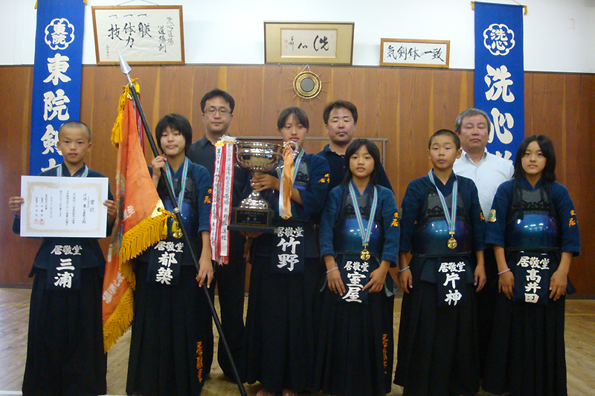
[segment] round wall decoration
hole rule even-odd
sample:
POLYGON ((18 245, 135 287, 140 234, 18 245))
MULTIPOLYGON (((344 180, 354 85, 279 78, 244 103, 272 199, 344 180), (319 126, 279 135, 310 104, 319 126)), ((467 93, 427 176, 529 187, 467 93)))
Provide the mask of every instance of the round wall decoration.
POLYGON ((309 70, 305 70, 296 75, 293 81, 293 87, 294 91, 300 98, 309 100, 317 97, 322 89, 322 83, 319 76, 315 73, 309 70))

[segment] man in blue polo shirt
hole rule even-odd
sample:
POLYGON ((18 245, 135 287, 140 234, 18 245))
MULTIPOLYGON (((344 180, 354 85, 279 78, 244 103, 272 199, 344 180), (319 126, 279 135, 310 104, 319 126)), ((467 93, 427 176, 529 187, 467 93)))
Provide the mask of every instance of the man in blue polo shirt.
MULTIPOLYGON (((323 114, 323 118, 330 141, 318 155, 327 159, 330 169, 330 185, 329 190, 341 184, 345 173, 345 163, 344 156, 347 148, 354 138, 358 116, 357 108, 353 103, 346 101, 338 100, 327 105, 324 110, 323 114)), ((383 167, 379 169, 378 184, 388 188, 392 190, 392 187, 383 167)))

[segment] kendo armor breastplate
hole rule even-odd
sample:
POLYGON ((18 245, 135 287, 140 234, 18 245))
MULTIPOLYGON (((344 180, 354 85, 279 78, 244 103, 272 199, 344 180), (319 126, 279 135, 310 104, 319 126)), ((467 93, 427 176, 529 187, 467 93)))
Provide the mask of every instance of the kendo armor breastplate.
POLYGON ((561 233, 556 214, 550 199, 543 186, 533 191, 529 191, 515 186, 514 196, 510 211, 507 215, 507 220, 505 236, 505 240, 506 250, 558 250, 560 246, 561 233))
MULTIPOLYGON (((417 223, 415 226, 411 244, 411 250, 413 254, 421 256, 441 256, 464 255, 469 254, 472 250, 472 231, 468 221, 468 216, 462 196, 458 192, 457 201, 457 215, 455 225, 455 235, 453 236, 456 240, 457 244, 456 248, 450 249, 447 244, 450 238, 449 229, 439 197, 435 190, 430 189, 423 208, 424 217, 421 222, 417 223)), ((451 209, 452 197, 452 193, 444 198, 450 211, 451 209)))
MULTIPOLYGON (((193 179, 188 176, 186 182, 184 200, 180 209, 185 228, 190 237, 198 238, 199 215, 195 208, 198 208, 198 192, 193 180, 193 179)), ((164 197, 162 199, 165 209, 173 213, 173 206, 168 194, 167 189, 161 179, 160 179, 157 190, 160 197, 164 197)), ((181 180, 175 178, 173 179, 174 191, 178 197, 181 189, 181 180)), ((168 220, 168 226, 171 226, 170 222, 168 220)))
MULTIPOLYGON (((347 192, 341 196, 340 208, 338 212, 340 216, 335 223, 333 245, 336 254, 355 254, 359 255, 363 249, 362 244, 361 230, 358 224, 350 194, 347 192)), ((375 219, 373 219, 373 225, 369 242, 367 249, 371 255, 380 256, 382 252, 384 232, 379 215, 380 207, 377 208, 375 219)), ((360 204, 362 215, 362 222, 365 230, 368 226, 369 219, 373 198, 373 189, 363 196, 363 200, 360 204)))

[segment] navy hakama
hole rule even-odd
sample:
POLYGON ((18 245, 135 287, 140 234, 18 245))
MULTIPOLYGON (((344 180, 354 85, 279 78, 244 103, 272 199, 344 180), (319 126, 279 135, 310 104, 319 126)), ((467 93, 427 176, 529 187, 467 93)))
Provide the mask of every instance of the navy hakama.
MULTIPOLYGON (((394 294, 396 286, 387 272, 385 287, 382 291, 375 293, 365 292, 365 297, 359 302, 348 302, 325 286, 323 291, 321 320, 316 359, 316 374, 317 388, 325 393, 336 394, 343 396, 372 395, 383 395, 391 391, 394 350, 393 322, 394 294)), ((333 233, 348 233, 342 221, 349 218, 353 224, 355 220, 354 210, 347 185, 342 185, 331 190, 321 218, 320 236, 321 256, 334 255, 341 274, 346 276, 344 265, 345 260, 359 261, 360 257, 350 250, 362 251, 362 244, 360 234, 354 235, 353 244, 338 242, 349 238, 339 238, 333 233)), ((376 186, 378 190, 378 204, 374 221, 378 228, 373 231, 369 245, 380 248, 378 252, 369 247, 374 256, 370 261, 369 273, 378 268, 379 261, 386 260, 396 264, 399 238, 398 213, 394 196, 390 190, 380 186, 376 186)), ((356 192, 358 205, 365 223, 368 224, 372 202, 373 186, 369 185, 362 195, 356 192)))
MULTIPOLYGON (((561 296, 557 301, 549 298, 549 282, 540 285, 544 290, 539 300, 529 303, 514 297, 511 301, 502 293, 499 297, 494 319, 494 328, 488 353, 483 386, 485 390, 494 393, 509 392, 513 395, 534 396, 563 396, 567 394, 567 386, 564 335, 564 316, 565 296, 561 296)), ((534 187, 523 177, 503 183, 496 194, 488 223, 486 242, 505 248, 507 263, 515 278, 515 293, 517 293, 517 283, 523 284, 528 271, 519 263, 522 256, 539 256, 549 261, 548 278, 558 269, 562 252, 572 252, 576 257, 580 252, 580 235, 573 203, 566 188, 558 183, 545 183, 542 178, 534 187), (555 246, 537 248, 544 243, 534 235, 544 238, 553 230, 543 225, 554 224, 555 246), (537 229, 526 224, 525 219, 530 220, 530 216, 542 216, 537 229), (512 246, 519 240, 534 241, 536 246, 512 246), (512 233, 516 232, 515 224, 519 224, 526 235, 518 235, 511 239, 512 233), (532 228, 537 231, 533 236, 525 233, 532 228), (519 217, 519 211, 525 214, 519 217)), ((567 292, 573 292, 570 282, 567 292)))
POLYGON ((88 268, 81 271, 80 290, 47 290, 47 271, 34 268, 35 277, 31 297, 26 370, 23 382, 23 395, 49 395, 88 396, 106 394, 107 356, 104 352, 103 342, 101 297, 103 280, 98 268, 88 268))
POLYGON ((483 250, 485 226, 476 188, 472 180, 452 174, 445 186, 437 177, 435 188, 427 175, 410 183, 403 201, 402 210, 400 249, 406 252, 411 249, 413 256, 409 264, 412 275, 413 287, 403 296, 398 343, 397 365, 394 382, 404 387, 404 395, 446 396, 451 395, 475 395, 479 389, 479 360, 475 289, 473 282, 474 261, 472 256, 477 251, 483 250), (458 194, 456 230, 457 248, 452 250, 447 248, 448 233, 446 228, 439 228, 446 224, 443 209, 437 197, 437 187, 442 192, 450 212, 455 176, 458 181, 458 194), (449 277, 443 285, 440 274, 443 264, 461 265, 457 278, 459 284, 453 291, 464 296, 456 304, 445 300, 445 293, 451 289, 449 277), (448 290, 443 291, 445 284, 448 290))
MULTIPOLYGON (((25 396, 57 395, 78 396, 92 396, 106 393, 107 356, 103 349, 102 288, 105 260, 97 239, 91 238, 54 238, 43 238, 30 275, 34 277, 31 296, 28 335, 27 356, 22 391, 25 396), (71 279, 61 277, 70 274, 71 279)), ((84 166, 72 176, 64 163, 44 172, 39 176, 92 177, 105 177, 99 173, 84 166)), ((20 233, 20 219, 14 218, 13 232, 20 233)), ((113 198, 110 192, 108 198, 113 198)))
MULTIPOLYGON (((134 267, 136 282, 128 374, 126 390, 128 394, 141 394, 145 396, 174 396, 178 395, 199 396, 209 368, 205 348, 208 339, 211 314, 204 291, 199 288, 196 278, 197 272, 184 239, 178 239, 172 236, 172 223, 169 219, 168 238, 150 248, 137 258, 134 267), (174 260, 164 260, 169 254, 174 260)), ((180 208, 183 220, 196 254, 200 258, 202 246, 201 232, 209 230, 211 178, 205 168, 186 160, 188 164, 186 181, 182 182, 183 165, 173 174, 173 189, 177 198, 184 187, 184 198, 180 208)), ((157 190, 167 210, 172 210, 172 205, 160 179, 157 190)))
POLYGON ((147 280, 147 263, 138 262, 135 269, 137 284, 135 292, 134 322, 131 339, 127 386, 127 394, 133 394, 169 396, 184 395, 195 396, 200 395, 205 378, 203 359, 204 337, 206 326, 210 324, 210 312, 203 292, 198 286, 195 267, 190 265, 181 266, 179 284, 175 287, 157 284, 147 280))
POLYGON ((327 194, 329 169, 326 160, 315 155, 305 154, 299 168, 293 186, 299 190, 303 205, 291 202, 292 218, 286 221, 278 217, 278 192, 271 190, 263 192, 263 197, 269 201, 275 213, 274 226, 283 228, 286 233, 264 234, 254 240, 251 252, 252 270, 250 280, 250 291, 246 324, 246 366, 248 383, 260 382, 266 390, 277 392, 287 389, 297 392, 314 388, 314 366, 316 331, 318 324, 318 292, 323 269, 318 258, 318 245, 313 224, 321 209, 327 194), (292 245, 300 252, 294 261, 281 262, 281 256, 289 256, 280 253, 279 249, 290 251, 292 245))

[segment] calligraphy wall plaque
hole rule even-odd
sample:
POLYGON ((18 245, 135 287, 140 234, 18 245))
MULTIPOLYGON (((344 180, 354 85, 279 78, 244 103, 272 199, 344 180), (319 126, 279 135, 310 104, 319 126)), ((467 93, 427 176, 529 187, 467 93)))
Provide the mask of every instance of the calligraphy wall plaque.
POLYGON ((403 39, 393 39, 381 38, 381 48, 380 65, 387 66, 431 67, 436 68, 449 68, 449 57, 450 41, 442 40, 425 40, 403 39))
POLYGON ((354 23, 336 23, 328 22, 324 23, 296 22, 264 22, 265 34, 265 63, 314 64, 345 65, 351 65, 353 56, 353 45, 354 23))
POLYGON ((92 7, 97 64, 115 64, 119 63, 118 50, 129 64, 184 64, 184 42, 182 6, 124 6, 120 7, 104 6, 92 7))

